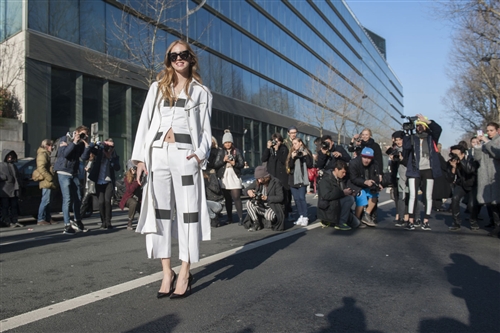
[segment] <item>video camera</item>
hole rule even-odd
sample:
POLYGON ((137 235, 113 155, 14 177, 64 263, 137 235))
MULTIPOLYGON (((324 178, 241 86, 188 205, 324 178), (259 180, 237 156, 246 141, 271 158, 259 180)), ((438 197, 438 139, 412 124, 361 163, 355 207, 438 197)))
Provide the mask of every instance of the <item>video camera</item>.
POLYGON ((392 160, 396 162, 399 162, 400 160, 400 153, 402 153, 402 148, 395 145, 393 145, 393 146, 387 149, 385 153, 388 155, 393 157, 392 160))
POLYGON ((408 134, 412 134, 415 129, 415 121, 419 119, 418 118, 417 116, 406 116, 402 115, 401 118, 409 120, 407 122, 403 123, 403 131, 408 134))

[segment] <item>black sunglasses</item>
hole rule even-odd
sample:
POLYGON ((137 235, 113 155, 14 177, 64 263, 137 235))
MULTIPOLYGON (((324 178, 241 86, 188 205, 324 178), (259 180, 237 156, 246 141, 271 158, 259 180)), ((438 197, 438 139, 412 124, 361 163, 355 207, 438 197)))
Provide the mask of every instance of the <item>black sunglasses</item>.
POLYGON ((188 60, 191 56, 189 50, 186 50, 178 53, 174 53, 172 52, 168 53, 169 60, 172 62, 175 62, 179 56, 181 59, 182 60, 188 60))

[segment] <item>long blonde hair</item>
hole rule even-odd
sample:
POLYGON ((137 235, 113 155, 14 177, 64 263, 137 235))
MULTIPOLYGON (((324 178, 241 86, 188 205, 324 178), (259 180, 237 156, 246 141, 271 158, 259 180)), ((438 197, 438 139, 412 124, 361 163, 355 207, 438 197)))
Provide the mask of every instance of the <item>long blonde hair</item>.
POLYGON ((302 148, 304 152, 304 154, 311 154, 310 150, 309 150, 300 137, 297 137, 292 140, 292 145, 289 151, 286 162, 287 170, 288 173, 290 173, 290 169, 294 166, 289 164, 292 160, 292 154, 295 150, 296 151, 293 145, 293 141, 297 141, 301 143, 301 147, 298 149, 302 148))
MULTIPOLYGON (((173 84, 174 86, 178 83, 177 78, 175 71, 172 66, 168 55, 171 51, 175 45, 180 44, 186 47, 189 52, 191 56, 189 60, 190 64, 188 82, 192 81, 193 78, 202 84, 202 79, 198 72, 198 59, 196 55, 193 51, 189 44, 182 40, 178 40, 171 43, 166 52, 164 62, 165 68, 157 75, 157 79, 159 82, 159 88, 163 95, 164 99, 168 99, 171 105, 173 105, 175 96, 173 96, 170 86, 173 84)), ((188 84, 184 87, 186 95, 189 97, 188 90, 188 84)))

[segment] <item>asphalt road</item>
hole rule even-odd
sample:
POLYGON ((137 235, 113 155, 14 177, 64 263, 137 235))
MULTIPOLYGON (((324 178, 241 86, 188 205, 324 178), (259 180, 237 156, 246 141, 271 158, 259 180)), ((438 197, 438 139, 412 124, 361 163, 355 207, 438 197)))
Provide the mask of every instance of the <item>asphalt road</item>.
MULTIPOLYGON (((62 225, 25 227, 21 229, 0 229, 1 294, 0 331, 19 332, 500 332, 500 241, 486 236, 487 230, 473 232, 465 228, 457 233, 447 232, 452 217, 446 213, 435 213, 431 223, 432 231, 410 231, 393 227, 394 203, 387 203, 380 207, 378 227, 344 232, 319 228, 317 222, 306 228, 290 226, 283 234, 265 230, 251 233, 235 224, 212 229, 212 241, 201 243, 202 261, 192 269, 195 279, 192 295, 182 300, 156 299, 161 277, 159 261, 146 259, 144 236, 125 230, 126 216, 122 213, 114 218, 115 229, 108 231, 97 230, 96 218, 84 221, 93 230, 73 236, 62 235, 62 225)), ((316 209, 311 206, 309 215, 312 221, 316 209)), ((316 200, 308 194, 308 202, 314 205, 316 200)), ((174 254, 173 265, 180 265, 174 254)), ((389 199, 384 192, 381 203, 389 199)))

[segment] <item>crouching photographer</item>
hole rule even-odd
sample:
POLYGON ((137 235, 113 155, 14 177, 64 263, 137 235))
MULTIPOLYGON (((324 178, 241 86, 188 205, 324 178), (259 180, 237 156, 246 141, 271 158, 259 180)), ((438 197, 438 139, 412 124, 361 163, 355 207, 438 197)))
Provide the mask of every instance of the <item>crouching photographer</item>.
POLYGON ((249 231, 257 231, 263 227, 270 228, 276 231, 280 231, 284 230, 284 202, 283 189, 282 185, 278 179, 270 175, 265 166, 258 166, 255 170, 255 180, 251 185, 247 187, 247 195, 251 198, 247 202, 247 210, 248 214, 244 225, 249 228, 249 231))
POLYGON ((479 228, 477 223, 478 207, 476 196, 477 196, 477 170, 479 166, 477 161, 474 160, 472 156, 466 156, 466 150, 464 146, 460 145, 451 146, 449 157, 447 174, 446 176, 449 181, 454 184, 452 200, 451 206, 454 223, 449 229, 451 231, 457 231, 461 229, 460 208, 460 201, 469 193, 469 199, 467 204, 470 215, 471 230, 478 230, 479 228))
POLYGON ((379 191, 383 188, 380 183, 382 179, 378 164, 374 158, 374 151, 370 148, 366 147, 361 151, 361 155, 352 160, 349 166, 350 182, 349 187, 358 193, 356 200, 356 209, 355 213, 357 218, 364 224, 371 227, 376 227, 376 212, 379 194, 379 191), (364 215, 363 212, 366 205, 366 209, 364 215))
POLYGON ((323 227, 327 227, 333 224, 335 229, 340 230, 348 230, 359 227, 360 223, 358 219, 350 210, 355 201, 355 193, 352 189, 348 188, 344 179, 347 172, 347 165, 344 161, 338 160, 335 164, 334 169, 325 171, 322 179, 318 185, 318 207, 317 214, 323 227))
POLYGON ((348 163, 350 161, 350 157, 346 150, 340 145, 335 145, 331 136, 329 135, 324 135, 321 139, 321 143, 319 147, 317 161, 316 166, 318 169, 333 170, 335 164, 337 160, 341 160, 348 163))

